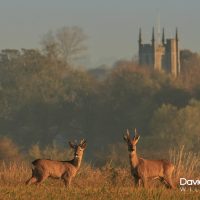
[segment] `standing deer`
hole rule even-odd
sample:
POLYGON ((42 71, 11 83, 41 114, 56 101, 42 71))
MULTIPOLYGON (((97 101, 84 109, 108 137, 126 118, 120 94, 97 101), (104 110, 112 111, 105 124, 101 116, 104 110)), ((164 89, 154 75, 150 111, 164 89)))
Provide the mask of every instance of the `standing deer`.
POLYGON ((80 140, 82 141, 78 144, 74 144, 70 142, 69 143, 70 147, 74 150, 74 157, 72 160, 68 161, 59 161, 47 159, 38 159, 32 162, 34 169, 32 169, 32 177, 26 181, 27 186, 28 185, 34 183, 40 183, 42 182, 49 177, 56 178, 61 178, 64 182, 66 186, 69 186, 73 177, 76 175, 79 168, 80 167, 84 151, 86 147, 86 141, 84 140, 80 140))
POLYGON ((174 188, 171 178, 172 177, 172 173, 174 169, 174 165, 171 163, 165 160, 150 160, 142 158, 138 158, 136 150, 136 145, 138 142, 140 137, 138 134, 136 128, 135 130, 135 134, 132 140, 130 136, 129 130, 128 129, 126 135, 124 135, 124 139, 126 142, 128 146, 129 156, 131 169, 131 173, 134 179, 135 186, 139 186, 141 181, 142 181, 144 187, 146 187, 147 181, 147 179, 154 179, 159 178, 161 182, 163 182, 166 186, 170 188, 174 188))

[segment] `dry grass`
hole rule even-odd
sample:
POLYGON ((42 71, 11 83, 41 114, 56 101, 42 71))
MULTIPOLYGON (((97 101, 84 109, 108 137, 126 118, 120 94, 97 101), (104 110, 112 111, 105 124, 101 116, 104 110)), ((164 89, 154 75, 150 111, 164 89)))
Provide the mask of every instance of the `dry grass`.
POLYGON ((171 149, 169 152, 169 154, 171 162, 175 164, 174 178, 177 182, 178 181, 180 177, 188 178, 189 179, 200 179, 200 173, 199 175, 200 169, 200 154, 195 153, 186 151, 184 146, 183 146, 179 148, 181 149, 171 149))
MULTIPOLYGON (((174 190, 169 190, 165 188, 160 184, 155 181, 150 184, 148 189, 140 188, 134 188, 131 175, 130 174, 129 168, 114 168, 108 164, 101 168, 94 168, 90 165, 83 163, 83 164, 78 174, 73 181, 70 188, 66 188, 61 180, 57 180, 49 179, 40 185, 33 185, 27 186, 23 183, 31 176, 31 166, 25 162, 19 163, 14 162, 9 164, 1 163, 0 168, 0 199, 7 200, 22 199, 23 200, 31 199, 35 200, 60 199, 58 200, 67 199, 88 199, 97 200, 112 199, 110 200, 119 199, 154 200, 177 200, 200 199, 200 192, 191 191, 181 192, 178 188, 174 190)), ((176 165, 176 170, 174 174, 177 181, 180 176, 191 177, 195 177, 199 172, 199 155, 185 152, 183 147, 179 151, 170 151, 170 158, 176 165)))

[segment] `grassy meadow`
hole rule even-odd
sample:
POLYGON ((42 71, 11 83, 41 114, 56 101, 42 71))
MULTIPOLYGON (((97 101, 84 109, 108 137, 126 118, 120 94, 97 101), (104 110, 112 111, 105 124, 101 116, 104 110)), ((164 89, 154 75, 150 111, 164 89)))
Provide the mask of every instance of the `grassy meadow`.
POLYGON ((55 179, 48 179, 40 185, 34 185, 26 186, 25 181, 31 176, 31 165, 27 162, 14 162, 6 163, 2 162, 0 166, 0 199, 5 200, 23 199, 24 200, 47 200, 77 199, 90 199, 94 200, 117 199, 123 199, 154 200, 159 199, 167 200, 196 199, 194 200, 200 199, 200 191, 180 191, 179 186, 179 177, 193 178, 197 179, 199 174, 200 160, 199 155, 189 152, 184 152, 184 148, 182 148, 178 151, 170 151, 169 156, 172 161, 176 165, 176 169, 173 175, 173 180, 178 189, 172 190, 167 189, 156 180, 149 182, 148 189, 141 188, 134 188, 128 165, 126 168, 118 167, 114 167, 110 164, 106 164, 105 166, 98 168, 83 162, 78 174, 74 179, 70 188, 66 188, 61 180, 55 179))

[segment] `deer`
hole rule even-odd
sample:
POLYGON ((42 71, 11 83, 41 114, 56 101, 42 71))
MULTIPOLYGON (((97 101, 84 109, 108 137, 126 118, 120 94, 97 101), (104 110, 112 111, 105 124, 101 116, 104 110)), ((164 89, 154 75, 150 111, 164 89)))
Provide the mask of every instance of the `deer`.
POLYGON ((137 157, 136 146, 140 137, 135 128, 135 134, 133 138, 131 139, 129 130, 127 128, 127 132, 123 137, 126 143, 127 143, 129 154, 129 158, 131 170, 131 175, 132 175, 134 179, 134 183, 136 187, 140 186, 142 181, 143 187, 147 188, 147 180, 152 179, 159 179, 168 188, 174 189, 175 188, 172 182, 172 174, 174 170, 174 165, 170 162, 166 160, 151 160, 137 157))
POLYGON ((86 140, 82 139, 79 144, 69 142, 69 146, 74 150, 74 157, 72 160, 66 161, 61 161, 46 159, 37 159, 32 162, 32 164, 34 167, 32 170, 32 174, 31 178, 26 181, 26 185, 34 184, 34 183, 38 184, 42 182, 48 178, 48 177, 55 178, 59 178, 63 180, 66 187, 69 187, 71 183, 72 178, 76 176, 78 170, 79 170, 81 163, 84 151, 86 147, 86 140))

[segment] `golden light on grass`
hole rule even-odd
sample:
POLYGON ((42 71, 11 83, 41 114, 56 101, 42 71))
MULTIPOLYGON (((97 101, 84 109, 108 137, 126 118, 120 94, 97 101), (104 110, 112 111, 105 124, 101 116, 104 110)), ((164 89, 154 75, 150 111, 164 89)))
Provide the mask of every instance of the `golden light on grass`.
MULTIPOLYGON (((84 163, 81 168, 70 188, 66 188, 61 180, 53 180, 49 179, 40 185, 36 186, 37 185, 26 186, 25 183, 26 179, 31 175, 31 166, 26 162, 17 163, 15 162, 6 163, 2 162, 0 165, 0 199, 7 200, 20 199, 24 200, 31 199, 35 200, 37 199, 41 200, 54 199, 90 199, 94 200, 107 199, 134 199, 139 200, 156 199, 154 200, 183 199, 187 200, 190 199, 199 199, 200 191, 198 192, 193 191, 181 192, 177 184, 177 189, 173 190, 169 190, 165 188, 160 184, 157 184, 156 180, 150 182, 148 189, 141 188, 134 188, 132 179, 129 168, 122 168, 118 167, 114 168, 108 164, 100 168, 95 168, 88 164, 84 163)), ((177 183, 180 176, 196 178, 196 176, 199 172, 199 167, 200 159, 199 155, 189 152, 184 151, 184 147, 182 147, 178 150, 171 150, 170 155, 171 161, 175 163, 176 169, 174 173, 174 177, 177 183)))

